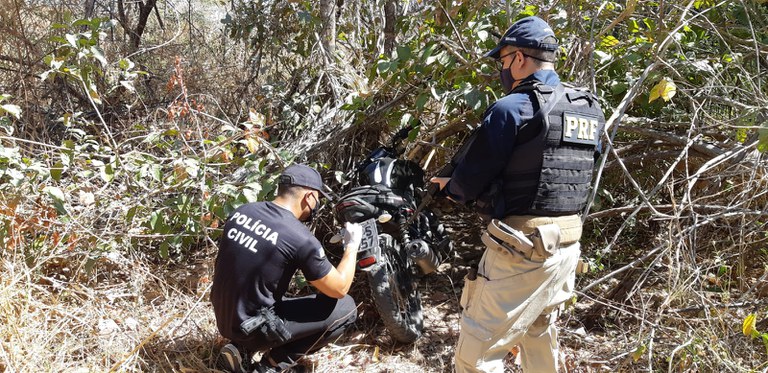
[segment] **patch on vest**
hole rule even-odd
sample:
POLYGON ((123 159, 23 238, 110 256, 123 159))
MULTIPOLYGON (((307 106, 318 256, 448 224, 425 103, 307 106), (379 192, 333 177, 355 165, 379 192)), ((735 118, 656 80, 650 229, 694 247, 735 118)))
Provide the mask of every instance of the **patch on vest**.
POLYGON ((563 112, 563 125, 562 142, 593 145, 597 145, 599 123, 597 118, 586 116, 582 114, 569 112, 563 112))

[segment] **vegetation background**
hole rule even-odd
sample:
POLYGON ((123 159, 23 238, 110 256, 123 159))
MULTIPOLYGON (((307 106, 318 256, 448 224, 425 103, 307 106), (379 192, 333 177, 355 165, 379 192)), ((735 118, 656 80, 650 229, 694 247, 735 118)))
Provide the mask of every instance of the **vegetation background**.
MULTIPOLYGON (((340 0, 186 0, 1 0, 0 11, 0 372, 209 371, 221 343, 207 298, 220 223, 239 204, 272 198, 276 173, 296 160, 317 165, 332 188, 340 192, 350 187, 341 176, 358 159, 402 125, 421 123, 409 140, 407 155, 433 174, 481 118, 484 108, 501 95, 494 62, 481 57, 515 19, 534 14, 548 20, 561 40, 558 69, 563 79, 591 89, 600 97, 608 122, 594 203, 588 216, 583 252, 593 265, 591 272, 579 278, 577 300, 562 322, 563 355, 568 371, 735 371, 768 371, 768 260, 766 151, 768 144, 768 4, 765 0, 554 1, 340 0)), ((452 347, 458 332, 458 300, 463 274, 483 249, 473 233, 481 228, 473 215, 456 208, 444 216, 457 242, 456 256, 443 265, 443 273, 423 280, 427 316, 425 337, 413 345, 395 345, 377 321, 363 280, 353 285, 362 316, 356 331, 312 358, 315 371, 451 371, 452 347)), ((336 229, 328 208, 313 228, 322 239, 336 229)), ((507 369, 518 369, 511 357, 507 369)))

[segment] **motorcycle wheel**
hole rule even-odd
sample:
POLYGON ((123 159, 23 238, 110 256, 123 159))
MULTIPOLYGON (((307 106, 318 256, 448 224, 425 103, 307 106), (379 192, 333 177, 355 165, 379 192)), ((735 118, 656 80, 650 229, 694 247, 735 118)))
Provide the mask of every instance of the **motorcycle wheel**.
POLYGON ((375 269, 368 272, 369 282, 375 304, 385 326, 396 340, 402 343, 411 343, 420 337, 423 329, 423 318, 420 294, 414 282, 412 265, 404 252, 399 250, 392 244, 384 244, 386 240, 382 240, 382 256, 387 260, 375 269))

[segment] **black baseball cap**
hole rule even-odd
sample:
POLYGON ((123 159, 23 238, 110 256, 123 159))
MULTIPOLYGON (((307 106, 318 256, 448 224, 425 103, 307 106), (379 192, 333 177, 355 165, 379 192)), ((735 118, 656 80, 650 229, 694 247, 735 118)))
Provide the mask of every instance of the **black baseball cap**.
POLYGON ((326 188, 318 171, 310 167, 303 164, 295 164, 286 168, 279 177, 278 184, 284 184, 302 186, 316 190, 329 200, 333 199, 325 192, 324 188, 326 188))
POLYGON ((499 41, 496 47, 484 56, 498 59, 502 48, 506 45, 552 51, 558 50, 557 40, 552 29, 545 21, 538 17, 534 16, 530 16, 521 19, 516 22, 506 31, 504 35, 499 41), (554 38, 555 42, 551 44, 544 41, 548 38, 554 38))

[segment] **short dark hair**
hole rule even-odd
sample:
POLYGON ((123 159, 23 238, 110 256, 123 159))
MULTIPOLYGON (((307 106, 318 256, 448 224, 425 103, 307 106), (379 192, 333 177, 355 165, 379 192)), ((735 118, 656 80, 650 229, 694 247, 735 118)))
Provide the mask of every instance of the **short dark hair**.
POLYGON ((312 189, 297 185, 289 184, 278 184, 278 190, 277 192, 278 196, 284 196, 299 197, 303 193, 312 189))
MULTIPOLYGON (((520 50, 524 53, 530 56, 535 57, 536 64, 540 66, 544 61, 554 63, 557 56, 557 52, 548 50, 529 48, 525 48, 521 47, 520 50)), ((546 43, 550 43, 557 44, 557 39, 553 37, 547 37, 541 42, 546 43)))

